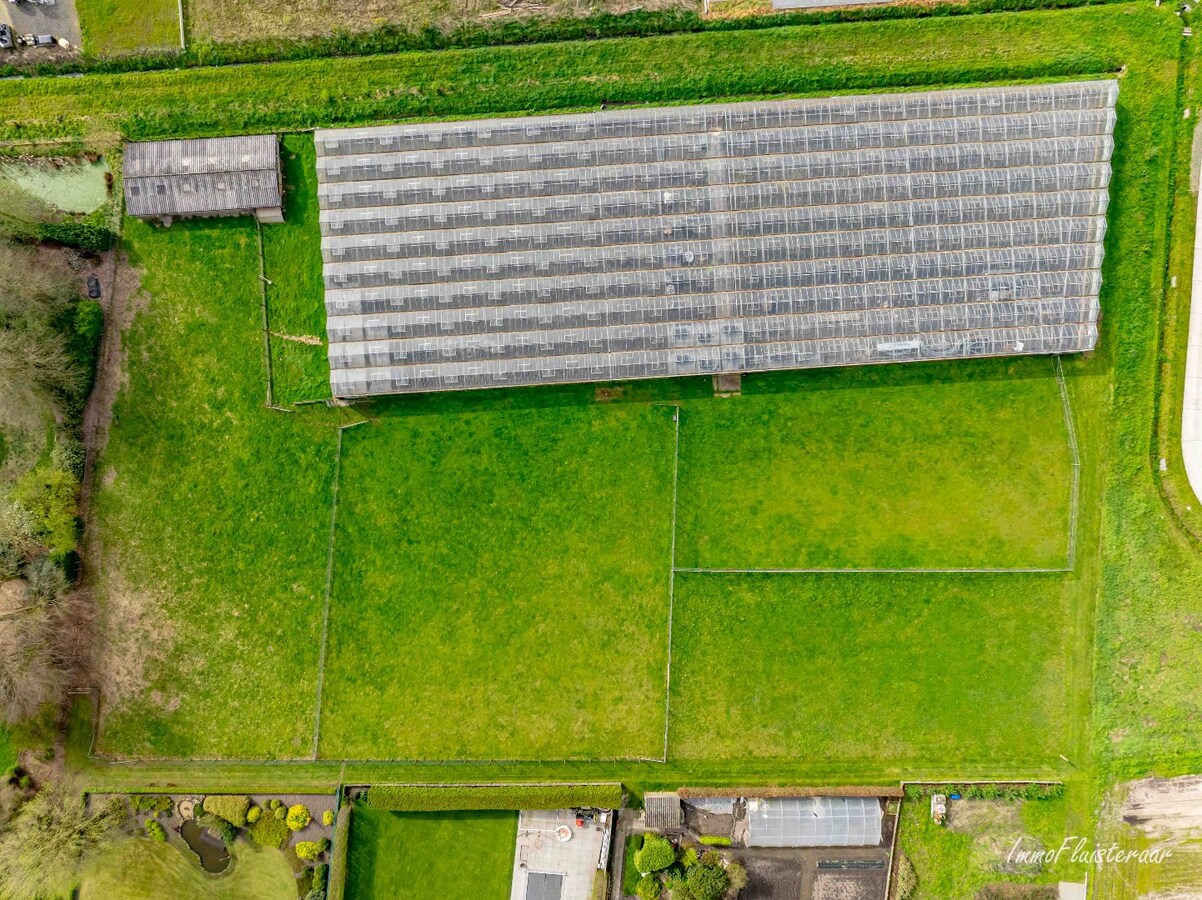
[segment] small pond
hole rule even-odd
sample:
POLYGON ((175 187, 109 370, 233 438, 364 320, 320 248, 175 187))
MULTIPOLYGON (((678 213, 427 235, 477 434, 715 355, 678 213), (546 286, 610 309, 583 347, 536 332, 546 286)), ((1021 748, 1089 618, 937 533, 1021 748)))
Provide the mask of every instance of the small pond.
POLYGON ((192 820, 186 820, 179 830, 181 836, 199 859, 203 869, 212 874, 220 874, 228 868, 230 863, 229 852, 221 840, 192 820))
POLYGON ((100 208, 107 199, 106 175, 110 171, 107 163, 102 159, 94 162, 81 161, 58 164, 47 162, 0 162, 0 177, 21 191, 54 208, 69 213, 86 214, 100 208))

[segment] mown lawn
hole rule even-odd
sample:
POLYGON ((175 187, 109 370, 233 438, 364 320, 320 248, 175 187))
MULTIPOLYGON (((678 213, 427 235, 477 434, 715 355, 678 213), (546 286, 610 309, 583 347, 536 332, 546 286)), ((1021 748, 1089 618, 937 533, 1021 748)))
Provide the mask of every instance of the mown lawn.
POLYGON ((773 576, 677 575, 674 625, 670 755, 682 759, 804 756, 813 760, 903 760, 958 759, 971 762, 1032 763, 1070 751, 1070 696, 1079 687, 1071 682, 1068 658, 1083 637, 1067 627, 1077 595, 1071 581, 1059 576, 828 575, 773 576))
POLYGON ((317 191, 315 151, 312 134, 284 135, 281 148, 285 187, 285 223, 264 226, 262 230, 266 276, 271 283, 266 288, 269 322, 274 402, 283 404, 328 398, 330 394, 317 191))
POLYGON ((76 0, 76 7, 79 15, 85 53, 97 56, 107 56, 134 53, 145 50, 178 49, 180 45, 179 3, 175 0, 76 0))
POLYGON ((0 772, 5 771, 16 762, 17 751, 13 744, 9 731, 0 725, 0 772))
POLYGON ((277 413, 264 409, 264 374, 255 228, 248 219, 182 222, 167 230, 129 220, 124 227, 132 264, 143 270, 144 307, 126 338, 130 377, 116 404, 111 436, 99 469, 93 526, 99 536, 99 597, 106 631, 100 752, 140 756, 293 756, 310 752, 336 434, 331 423, 318 415, 277 413))
POLYGON ((344 432, 340 482, 330 636, 322 714, 321 757, 363 759, 630 757, 662 755, 675 425, 672 409, 640 404, 391 416, 344 432))
POLYGON ((1029 359, 854 369, 747 379, 743 397, 689 405, 682 421, 677 566, 711 568, 1059 568, 1067 566, 1072 462, 1060 395, 1050 359, 1029 359))
POLYGON ((296 880, 283 852, 239 841, 233 846, 231 867, 219 877, 206 874, 195 859, 185 855, 185 851, 174 846, 142 838, 128 838, 121 841, 99 858, 85 874, 79 896, 83 900, 153 900, 169 896, 175 900, 241 900, 250 896, 260 900, 293 900, 296 896, 296 880))
POLYGON ((502 900, 510 895, 517 824, 516 812, 428 813, 400 813, 375 810, 359 804, 353 815, 345 897, 351 900, 433 900, 469 895, 476 900, 502 900))

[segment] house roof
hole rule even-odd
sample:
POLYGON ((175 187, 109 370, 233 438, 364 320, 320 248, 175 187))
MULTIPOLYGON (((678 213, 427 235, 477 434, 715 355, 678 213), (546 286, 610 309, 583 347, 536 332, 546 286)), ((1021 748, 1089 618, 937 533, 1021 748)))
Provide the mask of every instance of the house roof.
POLYGON ((123 166, 124 187, 127 213, 140 217, 233 212, 281 206, 278 141, 274 135, 250 136, 132 143, 125 146, 123 166))

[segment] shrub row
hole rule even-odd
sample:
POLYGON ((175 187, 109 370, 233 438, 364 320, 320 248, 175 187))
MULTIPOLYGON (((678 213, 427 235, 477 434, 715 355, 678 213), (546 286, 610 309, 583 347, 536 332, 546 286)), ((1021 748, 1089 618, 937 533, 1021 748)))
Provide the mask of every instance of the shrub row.
POLYGON ((1064 793, 1064 785, 1060 783, 1024 783, 972 784, 959 785, 909 785, 906 790, 906 798, 912 800, 925 799, 935 792, 947 795, 958 794, 964 799, 1036 800, 1048 800, 1060 798, 1064 793))
POLYGON ((619 809, 622 802, 622 788, 620 784, 512 785, 482 786, 460 785, 435 786, 423 785, 372 785, 367 792, 367 804, 373 808, 396 811, 423 811, 557 809, 575 807, 594 807, 604 809, 619 809))
POLYGON ((89 253, 96 253, 108 250, 115 242, 116 236, 110 228, 88 222, 62 221, 39 224, 37 228, 37 239, 76 248, 89 253))
POLYGON ((775 13, 743 17, 707 19, 693 10, 639 10, 617 14, 601 12, 584 17, 530 18, 482 25, 474 23, 447 30, 430 27, 414 30, 387 24, 369 31, 353 34, 343 33, 297 40, 282 39, 222 44, 199 44, 184 52, 162 51, 113 57, 92 57, 58 62, 44 61, 32 66, 0 65, 0 76, 81 73, 111 73, 380 54, 700 32, 746 30, 791 26, 970 15, 1000 12, 1069 8, 1122 2, 1126 0, 968 0, 964 2, 942 2, 927 6, 912 4, 843 8, 813 12, 775 13))

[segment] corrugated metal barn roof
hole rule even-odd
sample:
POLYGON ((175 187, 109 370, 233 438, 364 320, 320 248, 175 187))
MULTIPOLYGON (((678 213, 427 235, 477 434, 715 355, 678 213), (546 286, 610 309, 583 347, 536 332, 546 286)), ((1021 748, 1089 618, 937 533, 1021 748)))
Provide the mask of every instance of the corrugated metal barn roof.
POLYGON ((237 137, 132 143, 125 146, 123 165, 124 185, 127 213, 143 217, 232 212, 281 206, 278 141, 273 134, 237 137))
POLYGON ((606 112, 576 115, 318 131, 316 137, 332 388, 336 396, 719 373, 939 358, 1080 351, 1094 347, 1118 83, 1094 82, 606 112))

